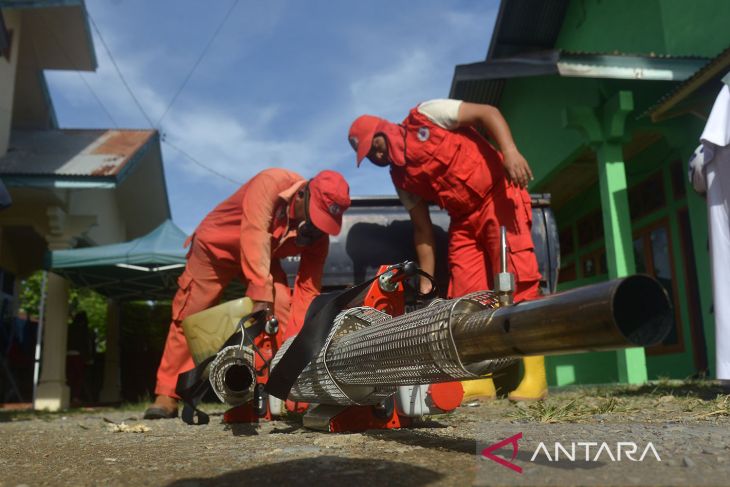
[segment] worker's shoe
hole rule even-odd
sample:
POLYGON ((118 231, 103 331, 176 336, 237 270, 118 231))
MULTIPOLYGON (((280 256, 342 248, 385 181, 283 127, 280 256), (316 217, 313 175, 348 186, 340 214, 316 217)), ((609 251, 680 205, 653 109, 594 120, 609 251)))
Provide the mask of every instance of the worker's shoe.
POLYGON ((158 395, 152 405, 148 407, 144 414, 144 419, 170 419, 178 417, 178 403, 177 399, 163 395, 158 395))
POLYGON ((492 378, 483 378, 485 379, 480 379, 465 381, 461 382, 464 392, 462 400, 462 404, 469 403, 478 400, 491 400, 496 398, 496 390, 492 378))
POLYGON ((512 401, 533 401, 545 399, 548 394, 548 388, 546 378, 544 356, 523 357, 524 371, 524 375, 522 380, 517 388, 508 394, 508 399, 512 401))

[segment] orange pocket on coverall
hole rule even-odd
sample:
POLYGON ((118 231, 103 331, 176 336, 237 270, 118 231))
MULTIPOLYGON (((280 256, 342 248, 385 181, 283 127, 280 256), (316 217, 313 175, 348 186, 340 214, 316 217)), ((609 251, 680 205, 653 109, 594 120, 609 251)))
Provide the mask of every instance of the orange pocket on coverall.
POLYGON ((541 278, 538 267, 536 257, 534 253, 534 245, 531 232, 532 221, 531 198, 527 191, 512 188, 510 191, 510 198, 513 202, 515 206, 514 219, 515 217, 515 232, 507 231, 507 240, 509 247, 509 258, 515 275, 515 279, 520 282, 535 281, 541 278))
POLYGON ((186 269, 180 276, 177 281, 179 288, 173 300, 172 307, 172 317, 173 321, 182 321, 183 313, 188 303, 190 295, 191 287, 193 280, 191 275, 186 269))

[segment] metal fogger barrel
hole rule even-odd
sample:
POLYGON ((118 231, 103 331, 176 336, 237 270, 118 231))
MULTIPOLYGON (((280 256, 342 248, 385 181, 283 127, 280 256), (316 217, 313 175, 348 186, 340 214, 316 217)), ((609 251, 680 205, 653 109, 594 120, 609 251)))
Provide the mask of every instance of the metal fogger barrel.
MULTIPOLYGON (((457 299, 433 301, 428 307, 396 317, 365 307, 351 308, 339 314, 321 351, 301 373, 289 395, 291 400, 323 404, 348 405, 374 405, 395 393, 396 386, 422 384, 474 379, 504 367, 520 356, 545 355, 650 346, 659 343, 671 328, 671 305, 665 290, 653 277, 636 275, 567 291, 516 305, 500 307, 498 296, 490 291, 478 292, 457 299)), ((273 368, 290 344, 291 339, 283 344, 272 363, 273 368)))

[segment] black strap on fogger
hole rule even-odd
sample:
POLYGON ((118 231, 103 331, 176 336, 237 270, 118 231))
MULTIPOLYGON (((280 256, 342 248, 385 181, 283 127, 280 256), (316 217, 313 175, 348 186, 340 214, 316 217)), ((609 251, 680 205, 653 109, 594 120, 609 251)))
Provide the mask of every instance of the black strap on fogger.
MULTIPOLYGON (((331 292, 320 295, 314 299, 308 308, 302 328, 276 366, 271 372, 265 388, 266 392, 282 400, 286 400, 291 389, 301 373, 311 361, 321 350, 325 343, 337 315, 354 299, 376 280, 381 276, 377 276, 363 283, 343 291, 331 292)), ((390 268, 389 272, 396 268, 402 269, 408 263, 402 263, 390 268)), ((435 291, 435 284, 430 276, 421 270, 417 271, 431 279, 435 291)))
MULTIPOLYGON (((207 376, 203 377, 204 371, 217 355, 217 352, 204 360, 194 368, 178 375, 176 387, 176 393, 184 403, 181 418, 187 425, 203 425, 209 423, 209 416, 196 407, 211 388, 210 382, 207 376)), ((242 317, 237 326, 238 331, 231 335, 221 347, 219 351, 229 346, 240 344, 242 339, 241 327, 249 320, 253 320, 253 325, 244 328, 245 337, 253 346, 254 340, 264 329, 266 322, 267 310, 260 310, 242 317)))
POLYGON ((322 349, 336 317, 354 298, 366 289, 377 277, 343 291, 337 291, 321 294, 313 299, 307 311, 302 328, 269 376, 265 389, 266 392, 282 400, 286 400, 292 387, 303 370, 322 349))

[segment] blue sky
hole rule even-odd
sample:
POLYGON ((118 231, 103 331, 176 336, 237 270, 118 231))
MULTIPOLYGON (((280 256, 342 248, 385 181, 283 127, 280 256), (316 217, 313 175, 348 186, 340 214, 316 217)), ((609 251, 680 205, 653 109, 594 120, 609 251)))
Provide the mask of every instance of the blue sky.
MULTIPOLYGON (((158 121, 234 1, 205 2, 182 0, 87 0, 86 6, 136 97, 164 138, 209 167, 241 183, 266 167, 287 167, 308 178, 325 168, 340 171, 349 181, 352 195, 394 194, 387 172, 366 163, 358 170, 346 136, 350 124, 359 114, 370 113, 399 122, 418 101, 447 97, 455 65, 484 60, 498 7, 498 1, 393 0, 368 2, 239 0, 206 54, 162 121, 158 121)), ((69 128, 147 128, 151 126, 123 86, 101 42, 92 28, 98 64, 96 73, 81 73, 101 101, 103 109, 76 72, 46 71, 60 127, 69 128)), ((202 169, 164 142, 162 150, 173 220, 187 232, 191 232, 208 211, 237 189, 238 185, 202 169)))

